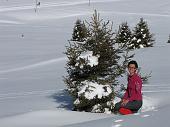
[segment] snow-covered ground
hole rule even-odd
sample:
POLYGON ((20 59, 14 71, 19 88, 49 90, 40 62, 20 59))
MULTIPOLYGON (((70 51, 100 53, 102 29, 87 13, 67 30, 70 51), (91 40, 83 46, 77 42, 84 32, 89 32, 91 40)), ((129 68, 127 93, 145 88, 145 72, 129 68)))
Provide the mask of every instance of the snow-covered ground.
POLYGON ((169 99, 170 95, 170 59, 168 55, 170 54, 170 45, 166 43, 170 32, 170 0, 91 0, 90 7, 88 1, 89 0, 39 0, 41 4, 38 7, 35 14, 35 0, 0 0, 0 126, 5 127, 55 127, 59 126, 66 127, 104 127, 137 127, 151 127, 170 126, 170 121, 168 120, 170 112, 170 103, 169 99), (152 77, 149 82, 149 84, 143 86, 144 102, 142 110, 137 114, 126 116, 88 113, 82 112, 75 112, 71 111, 71 99, 65 91, 66 87, 62 80, 62 76, 66 75, 65 65, 66 61, 66 57, 63 53, 68 42, 66 41, 71 38, 72 29, 77 18, 86 19, 88 20, 95 9, 97 9, 100 14, 104 19, 113 21, 115 30, 119 25, 126 20, 132 28, 138 22, 140 17, 144 17, 148 23, 153 33, 155 34, 156 42, 153 48, 149 48, 137 50, 135 58, 144 72, 148 73, 152 70, 152 77))

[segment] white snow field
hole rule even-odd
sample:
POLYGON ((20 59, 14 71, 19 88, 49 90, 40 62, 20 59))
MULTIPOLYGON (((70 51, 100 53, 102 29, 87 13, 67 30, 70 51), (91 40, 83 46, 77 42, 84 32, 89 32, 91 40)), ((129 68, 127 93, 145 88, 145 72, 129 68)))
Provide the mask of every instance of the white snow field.
POLYGON ((0 0, 0 127, 85 127, 166 127, 170 126, 170 99, 170 44, 166 43, 170 32, 170 0, 92 0, 89 7, 89 0, 37 0, 41 3, 36 9, 35 0, 0 0), (147 48, 136 50, 135 60, 137 60, 144 73, 150 73, 152 70, 152 76, 148 84, 144 85, 143 88, 144 103, 142 109, 136 114, 125 116, 110 114, 102 114, 71 111, 72 101, 68 94, 65 91, 66 87, 62 80, 64 75, 66 74, 65 65, 67 59, 63 53, 68 42, 71 37, 73 27, 76 19, 89 20, 93 13, 96 8, 103 19, 113 21, 114 29, 117 29, 119 24, 125 21, 133 28, 142 16, 148 23, 153 34, 155 34, 156 42, 153 48, 147 48))

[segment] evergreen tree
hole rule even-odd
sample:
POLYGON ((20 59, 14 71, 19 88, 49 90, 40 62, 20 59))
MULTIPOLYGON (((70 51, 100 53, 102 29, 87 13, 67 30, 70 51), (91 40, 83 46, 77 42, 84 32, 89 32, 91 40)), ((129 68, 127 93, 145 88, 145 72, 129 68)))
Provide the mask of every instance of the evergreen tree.
POLYGON ((131 42, 130 48, 133 49, 137 49, 147 47, 152 47, 153 45, 154 40, 153 38, 153 34, 151 34, 149 29, 148 26, 147 22, 142 19, 144 18, 140 18, 140 19, 139 23, 138 23, 133 31, 132 44, 131 42))
POLYGON ((127 22, 123 23, 119 26, 118 32, 116 34, 115 39, 115 43, 117 43, 120 48, 128 48, 129 49, 131 42, 132 38, 132 34, 130 29, 127 23, 127 22))
POLYGON ((170 36, 169 34, 169 38, 167 42, 168 43, 170 43, 170 36))
POLYGON ((64 80, 67 85, 69 93, 71 94, 74 100, 74 110, 94 112, 111 112, 114 105, 112 100, 114 99, 114 93, 113 84, 117 84, 117 78, 122 75, 125 71, 125 67, 131 56, 128 56, 128 51, 124 56, 124 60, 121 65, 119 61, 121 58, 120 54, 125 53, 118 48, 115 48, 115 44, 113 36, 114 34, 112 31, 112 25, 109 21, 104 23, 102 19, 99 18, 99 14, 95 11, 92 18, 91 22, 87 22, 88 28, 87 35, 82 44, 76 40, 69 41, 70 45, 66 47, 67 51, 66 52, 68 59, 66 67, 68 74, 64 80))
POLYGON ((87 29, 84 23, 81 23, 83 22, 79 19, 78 19, 75 24, 73 31, 72 37, 72 41, 77 41, 81 42, 85 41, 85 40, 87 36, 87 29))

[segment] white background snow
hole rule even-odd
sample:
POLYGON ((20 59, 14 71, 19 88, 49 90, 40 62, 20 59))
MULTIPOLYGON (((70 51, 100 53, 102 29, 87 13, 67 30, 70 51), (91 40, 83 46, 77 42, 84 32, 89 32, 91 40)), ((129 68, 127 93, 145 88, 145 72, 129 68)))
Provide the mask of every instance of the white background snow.
POLYGON ((170 45, 166 43, 170 32, 170 0, 91 0, 90 7, 88 1, 89 0, 39 0, 41 3, 37 9, 37 13, 35 13, 35 0, 0 0, 0 127, 56 127, 60 126, 65 127, 134 127, 151 127, 170 126, 169 116, 170 112, 170 103, 169 99, 170 95, 170 49, 170 45), (142 16, 147 21, 153 33, 155 34, 156 42, 153 48, 144 48, 136 51, 135 59, 145 73, 152 71, 152 77, 149 82, 149 84, 143 86, 144 102, 142 110, 136 114, 127 116, 123 116, 111 114, 100 114, 71 111, 72 104, 72 100, 64 90, 66 87, 62 80, 62 76, 66 74, 65 65, 66 61, 66 57, 63 53, 68 42, 67 40, 71 38, 72 30, 75 22, 77 18, 85 19, 89 20, 95 8, 104 19, 113 21, 114 29, 117 29, 119 24, 125 21, 133 28, 142 16))

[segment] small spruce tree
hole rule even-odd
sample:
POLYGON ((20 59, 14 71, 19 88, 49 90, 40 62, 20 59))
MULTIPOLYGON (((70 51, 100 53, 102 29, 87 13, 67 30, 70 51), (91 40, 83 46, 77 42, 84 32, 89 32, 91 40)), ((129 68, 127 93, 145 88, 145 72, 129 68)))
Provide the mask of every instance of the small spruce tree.
POLYGON ((82 42, 85 41, 85 40, 87 36, 87 29, 83 21, 83 24, 82 21, 79 19, 78 19, 75 24, 73 31, 72 38, 71 40, 74 41, 82 42))
POLYGON ((118 32, 116 34, 115 39, 115 43, 117 43, 120 48, 128 48, 129 49, 131 43, 132 37, 132 33, 127 23, 127 22, 123 23, 119 26, 118 32))
POLYGON ((114 93, 113 84, 117 84, 117 78, 122 75, 125 71, 126 66, 131 57, 132 56, 128 56, 128 52, 125 52, 120 49, 115 47, 115 43, 112 30, 112 25, 109 21, 107 22, 103 22, 103 19, 99 19, 99 15, 96 10, 91 19, 91 22, 87 22, 87 28, 85 24, 88 35, 84 38, 84 43, 79 43, 83 39, 69 41, 70 45, 66 47, 66 54, 68 58, 66 67, 68 74, 64 79, 67 86, 69 92, 72 96, 74 100, 74 110, 82 111, 97 112, 113 112, 114 103, 113 105, 114 93), (121 54, 125 53, 124 59, 121 65, 119 61, 121 58, 121 54))
POLYGON ((167 42, 168 43, 170 43, 170 36, 169 34, 169 38, 167 42))
POLYGON ((148 26, 147 22, 142 19, 144 18, 140 18, 140 21, 139 22, 134 29, 133 32, 132 42, 130 46, 131 49, 137 49, 147 47, 153 47, 154 42, 153 35, 154 34, 151 34, 149 29, 148 26))

